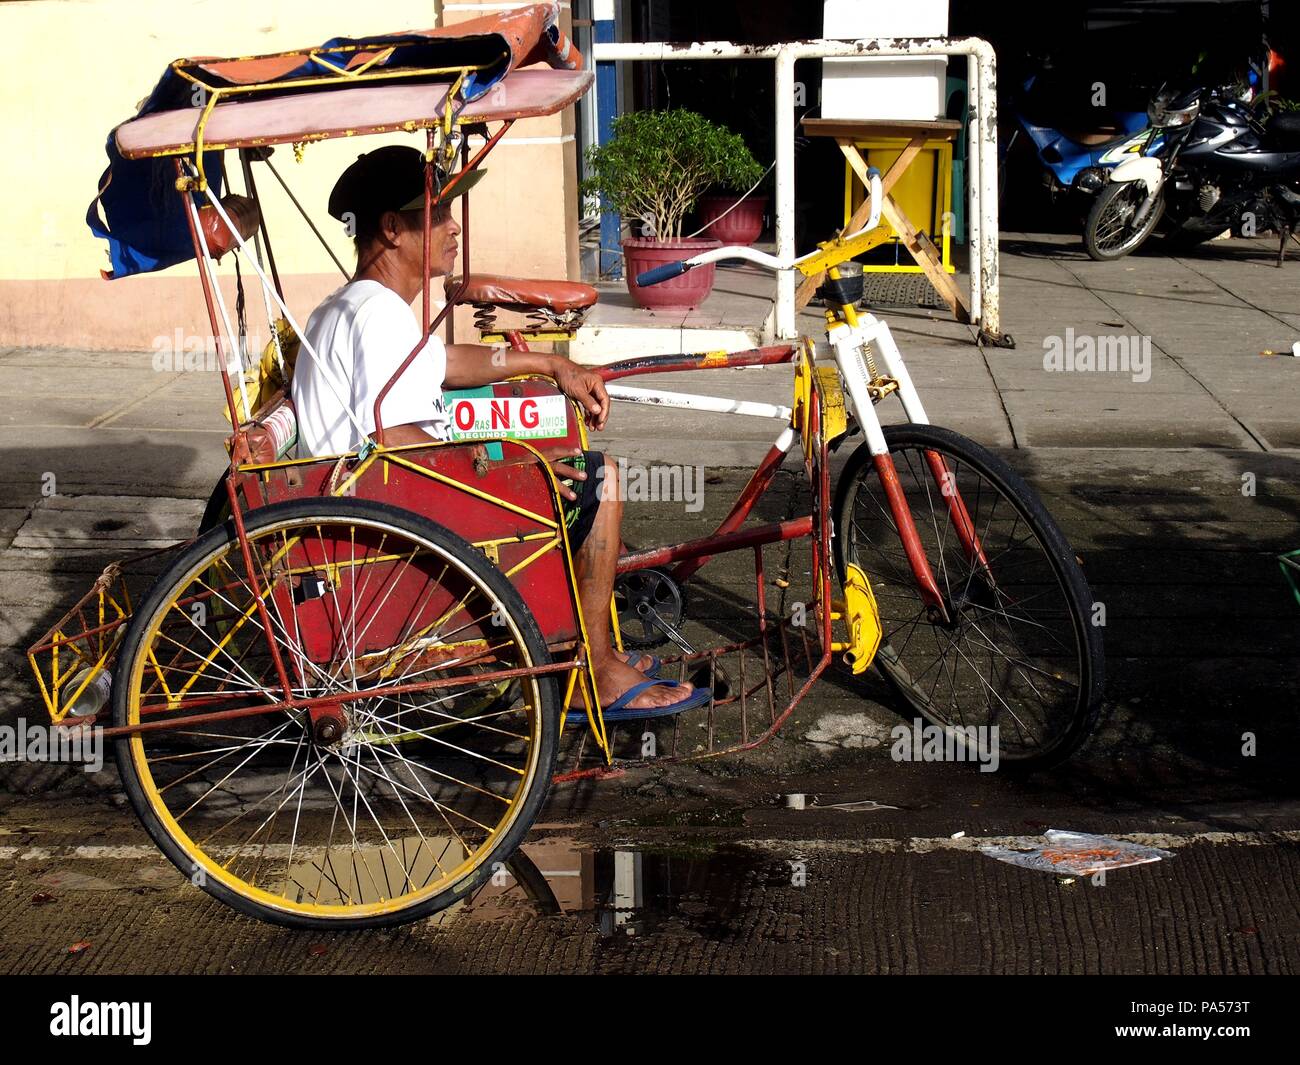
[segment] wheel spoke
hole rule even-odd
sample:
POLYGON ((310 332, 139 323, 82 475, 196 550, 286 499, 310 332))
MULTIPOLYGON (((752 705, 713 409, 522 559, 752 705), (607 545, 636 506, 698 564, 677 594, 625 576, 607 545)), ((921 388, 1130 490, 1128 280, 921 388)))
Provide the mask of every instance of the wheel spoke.
POLYGON ((877 663, 893 679, 912 710, 947 728, 1001 724, 1001 757, 1016 760, 1043 756, 1076 737, 1074 726, 1090 709, 1091 687, 1085 684, 1091 651, 1080 635, 1087 621, 1065 577, 1056 566, 1032 499, 1015 499, 1005 481, 988 470, 986 461, 953 445, 953 436, 918 425, 887 430, 891 455, 921 543, 947 607, 949 621, 932 622, 902 545, 890 506, 870 463, 854 467, 854 480, 843 489, 837 546, 872 579, 884 633, 877 663), (964 505, 979 551, 972 551, 957 533, 957 524, 926 455, 933 452, 948 475, 943 479, 964 505))
POLYGON ((548 782, 555 741, 542 744, 543 728, 555 728, 560 713, 553 680, 526 675, 503 682, 480 677, 546 663, 546 651, 510 582, 465 543, 428 532, 397 511, 358 501, 322 500, 316 511, 276 520, 271 507, 245 518, 254 582, 244 572, 242 548, 232 535, 216 547, 196 540, 193 560, 140 611, 150 619, 128 669, 127 724, 140 720, 141 707, 164 729, 132 734, 130 764, 148 813, 175 842, 182 856, 246 899, 270 893, 279 911, 318 919, 407 912, 435 900, 454 901, 456 884, 486 868, 507 829, 519 824, 525 799, 548 782), (186 725, 186 718, 214 709, 244 711, 284 699, 271 652, 272 643, 289 671, 289 709, 186 725), (380 689, 446 679, 452 686, 385 694, 380 689), (398 521, 371 515, 373 509, 400 516, 398 521))

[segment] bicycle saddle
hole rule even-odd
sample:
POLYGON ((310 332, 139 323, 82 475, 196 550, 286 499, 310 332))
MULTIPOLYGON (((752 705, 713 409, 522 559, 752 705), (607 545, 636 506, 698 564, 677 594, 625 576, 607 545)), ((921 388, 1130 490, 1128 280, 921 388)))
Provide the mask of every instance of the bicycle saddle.
MULTIPOLYGON (((586 310, 597 302, 598 294, 596 289, 583 283, 557 280, 522 279, 496 275, 479 274, 469 275, 466 287, 458 301, 462 303, 494 305, 515 309, 538 309, 558 314, 586 310)), ((460 279, 448 278, 447 285, 448 294, 454 293, 460 279)))
MULTIPOLYGON (((199 224, 204 236, 210 254, 218 261, 237 246, 237 240, 211 205, 203 205, 198 210, 199 224)), ((220 203, 239 232, 239 237, 246 241, 251 240, 261 223, 260 207, 255 200, 235 194, 228 194, 220 198, 220 203)))

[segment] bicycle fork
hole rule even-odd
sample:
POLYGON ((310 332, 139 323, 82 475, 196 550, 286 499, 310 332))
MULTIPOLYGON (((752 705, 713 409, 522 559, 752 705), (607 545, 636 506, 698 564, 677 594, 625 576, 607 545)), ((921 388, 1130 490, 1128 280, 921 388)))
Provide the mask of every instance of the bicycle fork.
MULTIPOLYGON (((932 622, 951 623, 951 613, 927 557, 875 409, 875 400, 895 390, 911 423, 931 424, 887 324, 869 313, 860 320, 851 304, 841 308, 844 319, 830 325, 827 333, 856 418, 864 433, 870 454, 911 569, 932 622), (878 376, 868 353, 874 346, 885 366, 885 377, 878 376)), ((967 561, 991 575, 979 536, 945 458, 935 451, 925 451, 926 464, 945 502, 948 515, 967 561)))

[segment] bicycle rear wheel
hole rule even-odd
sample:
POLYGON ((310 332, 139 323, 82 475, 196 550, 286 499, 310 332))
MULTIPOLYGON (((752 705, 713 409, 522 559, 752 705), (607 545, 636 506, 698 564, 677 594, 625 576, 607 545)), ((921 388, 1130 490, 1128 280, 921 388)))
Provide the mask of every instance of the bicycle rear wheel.
POLYGON ((952 431, 930 425, 909 424, 885 427, 886 440, 925 553, 951 615, 947 623, 929 617, 868 449, 862 444, 850 458, 835 491, 836 557, 842 580, 846 560, 868 573, 880 608, 884 636, 875 663, 910 709, 960 738, 969 726, 998 726, 1000 760, 1038 769, 1067 757, 1089 733, 1099 710, 1105 678, 1101 635, 1092 618, 1093 599, 1072 548, 1033 490, 1009 466, 982 447, 952 431), (949 513, 949 505, 927 456, 932 454, 944 460, 950 485, 964 502, 983 553, 983 562, 964 547, 949 513))

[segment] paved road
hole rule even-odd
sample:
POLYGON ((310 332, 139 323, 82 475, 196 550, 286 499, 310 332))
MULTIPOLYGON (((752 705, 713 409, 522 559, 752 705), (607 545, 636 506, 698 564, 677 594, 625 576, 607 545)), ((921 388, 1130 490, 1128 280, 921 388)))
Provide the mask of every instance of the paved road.
MULTIPOLYGON (((968 765, 895 763, 888 754, 888 729, 901 719, 883 692, 839 676, 816 690, 767 749, 703 767, 667 767, 556 789, 529 851, 556 899, 492 890, 465 911, 397 933, 324 936, 262 928, 211 903, 158 856, 116 794, 112 770, 91 778, 63 767, 7 767, 0 863, 7 887, 0 902, 0 969, 11 971, 309 971, 1290 972, 1300 968, 1296 854, 1300 827, 1294 768, 1297 733, 1293 655, 1300 609, 1287 593, 1272 555, 1293 541, 1300 493, 1280 457, 1253 454, 1262 490, 1249 504, 1239 495, 1236 454, 1137 452, 1138 469, 1097 453, 1073 452, 1066 478, 1033 474, 1078 549, 1109 616, 1110 709, 1096 739, 1066 766, 1041 779, 977 773, 968 765), (1116 834, 1173 850, 1174 858, 1110 874, 1104 887, 1005 866, 975 849, 996 836, 1039 836, 1047 827, 1116 834), (784 809, 778 797, 798 792, 820 807, 871 800, 897 810, 784 809), (1258 754, 1242 757, 1244 731, 1257 734, 1258 754), (65 955, 77 940, 93 944, 84 955, 65 955), (34 905, 39 892, 55 896, 58 905, 34 905)), ((703 618, 690 632, 717 631, 741 587, 736 571, 704 572, 693 601, 703 618)), ((647 543, 661 525, 633 508, 630 535, 647 543)), ((741 479, 729 473, 705 506, 710 517, 741 479)), ((796 498, 793 476, 781 489, 796 498)))

